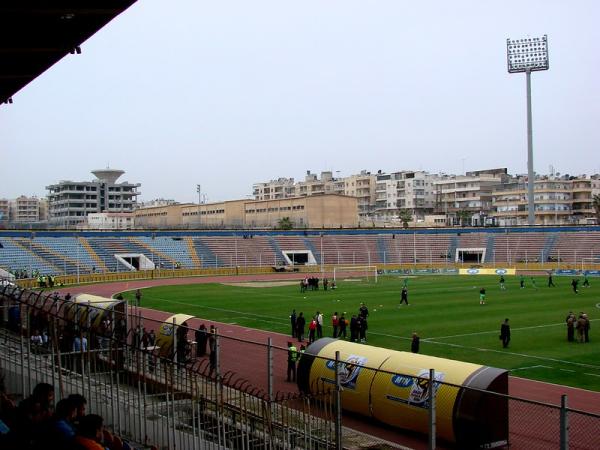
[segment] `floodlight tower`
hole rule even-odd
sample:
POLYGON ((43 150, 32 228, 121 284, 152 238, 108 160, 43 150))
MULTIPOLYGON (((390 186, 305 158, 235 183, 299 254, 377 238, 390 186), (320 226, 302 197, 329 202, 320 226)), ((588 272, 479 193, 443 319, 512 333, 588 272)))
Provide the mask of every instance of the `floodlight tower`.
POLYGON ((515 73, 526 72, 527 102, 527 130, 528 164, 528 225, 535 225, 534 190, 533 154, 532 135, 531 80, 531 71, 548 70, 549 64, 547 34, 540 38, 528 38, 513 40, 507 39, 507 53, 508 73, 515 73))

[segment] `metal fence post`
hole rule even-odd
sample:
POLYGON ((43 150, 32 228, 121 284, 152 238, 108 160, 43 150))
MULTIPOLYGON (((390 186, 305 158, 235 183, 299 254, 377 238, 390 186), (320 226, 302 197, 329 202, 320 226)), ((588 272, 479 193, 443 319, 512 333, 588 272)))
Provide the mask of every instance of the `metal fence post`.
POLYGON ((428 395, 429 403, 429 410, 428 408, 429 416, 429 447, 428 445, 429 450, 434 450, 436 447, 436 415, 435 394, 435 390, 434 386, 435 380, 435 370, 430 368, 429 373, 428 395))
POLYGON ((336 350, 335 355, 335 383, 336 387, 335 392, 335 446, 336 450, 342 450, 342 424, 341 401, 341 390, 340 376, 339 371, 341 367, 340 360, 340 352, 336 350))
POLYGON ((567 395, 563 394, 561 397, 560 422, 560 450, 568 450, 569 446, 568 432, 569 432, 568 414, 567 401, 567 395))
POLYGON ((273 359, 272 338, 269 336, 267 346, 267 362, 268 368, 267 372, 268 380, 267 378, 268 392, 268 399, 270 403, 273 398, 273 359))

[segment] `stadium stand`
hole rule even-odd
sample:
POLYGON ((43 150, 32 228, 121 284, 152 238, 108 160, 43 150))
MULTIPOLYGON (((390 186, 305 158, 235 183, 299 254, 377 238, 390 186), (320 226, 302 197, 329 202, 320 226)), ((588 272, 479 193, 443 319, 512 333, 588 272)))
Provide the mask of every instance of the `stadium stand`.
POLYGON ((73 233, 37 231, 32 240, 27 233, 16 231, 3 231, 0 235, 0 267, 48 275, 100 272, 118 272, 130 270, 115 258, 115 253, 143 254, 156 265, 166 269, 192 269, 205 268, 286 266, 284 252, 311 251, 317 264, 334 265, 370 265, 374 264, 445 265, 459 262, 456 249, 485 249, 485 260, 476 262, 483 264, 545 264, 565 262, 574 266, 600 257, 600 227, 572 227, 568 228, 510 229, 381 230, 319 230, 283 232, 278 231, 266 232, 134 232, 106 234, 81 232, 75 237, 73 233))
POLYGON ((0 249, 0 267, 12 272, 15 270, 26 270, 30 275, 37 272, 43 275, 47 275, 57 273, 61 273, 59 269, 22 245, 18 243, 11 238, 0 238, 0 242, 3 246, 0 249))
POLYGON ((555 245, 548 253, 548 261, 565 262, 573 264, 581 264, 581 260, 585 258, 591 260, 600 259, 600 233, 596 232, 589 233, 585 232, 567 232, 563 233, 558 233, 555 245))

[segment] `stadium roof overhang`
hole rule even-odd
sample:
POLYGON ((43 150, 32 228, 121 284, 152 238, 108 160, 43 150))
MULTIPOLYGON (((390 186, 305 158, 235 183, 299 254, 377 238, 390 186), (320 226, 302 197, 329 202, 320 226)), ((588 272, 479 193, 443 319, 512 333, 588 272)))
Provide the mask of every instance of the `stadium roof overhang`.
POLYGON ((12 96, 53 65, 67 55, 81 53, 80 45, 137 0, 3 0, 0 3, 0 97, 0 104, 12 101, 12 96))

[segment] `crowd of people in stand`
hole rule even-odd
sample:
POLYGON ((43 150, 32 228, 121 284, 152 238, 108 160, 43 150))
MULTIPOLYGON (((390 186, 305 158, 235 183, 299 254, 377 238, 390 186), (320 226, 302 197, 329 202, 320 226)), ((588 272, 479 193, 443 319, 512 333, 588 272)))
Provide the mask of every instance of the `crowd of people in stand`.
POLYGON ((17 404, 5 391, 2 378, 0 380, 0 448, 7 450, 35 450, 39 449, 74 450, 128 450, 132 448, 129 443, 104 428, 103 418, 95 414, 86 414, 87 401, 85 397, 76 393, 62 399, 54 405, 55 397, 55 391, 53 385, 46 383, 40 383, 35 386, 31 395, 17 404))

